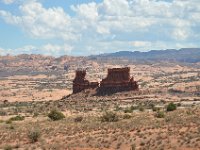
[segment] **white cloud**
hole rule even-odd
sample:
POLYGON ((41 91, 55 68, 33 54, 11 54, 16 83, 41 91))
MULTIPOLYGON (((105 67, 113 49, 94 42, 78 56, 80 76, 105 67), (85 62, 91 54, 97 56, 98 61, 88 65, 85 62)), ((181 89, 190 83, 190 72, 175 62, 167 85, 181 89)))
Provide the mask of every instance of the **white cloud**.
POLYGON ((0 48, 0 56, 6 55, 5 50, 2 48, 0 48))
POLYGON ((31 36, 35 38, 45 38, 43 39, 60 38, 66 40, 76 39, 77 38, 75 34, 73 33, 74 31, 73 27, 71 24, 71 19, 69 15, 67 15, 61 7, 45 9, 42 5, 41 3, 34 1, 29 1, 20 6, 19 8, 21 12, 22 16, 16 16, 11 14, 11 13, 4 11, 0 11, 0 15, 4 18, 7 23, 13 24, 19 26, 31 36))
POLYGON ((60 53, 60 52, 69 53, 72 51, 73 47, 69 45, 65 44, 61 46, 60 45, 56 45, 49 44, 42 46, 41 49, 51 54, 60 53))
POLYGON ((105 0, 99 5, 100 11, 109 16, 126 16, 131 14, 130 6, 128 1, 126 0, 105 0))
POLYGON ((132 44, 134 47, 151 47, 151 42, 145 41, 133 41, 132 44))
POLYGON ((190 32, 183 28, 175 28, 172 34, 174 39, 178 40, 178 41, 182 40, 186 40, 190 35, 190 32))
MULTIPOLYGON (((170 46, 183 45, 182 42, 186 42, 184 46, 189 45, 196 45, 191 43, 191 41, 196 41, 200 36, 200 30, 198 29, 200 26, 200 0, 194 0, 189 1, 177 0, 168 1, 162 0, 103 0, 102 2, 98 3, 93 2, 80 4, 71 6, 72 11, 76 14, 70 15, 61 7, 56 7, 46 8, 39 2, 35 0, 30 0, 22 3, 19 8, 20 15, 14 15, 10 12, 4 10, 0 10, 0 15, 6 22, 20 27, 33 38, 40 39, 60 40, 63 44, 61 46, 57 45, 48 44, 44 47, 42 47, 46 52, 55 53, 62 50, 82 51, 82 54, 86 52, 90 53, 98 51, 117 50, 141 49, 150 49, 167 48, 170 46), (67 42, 70 46, 63 46, 67 42)), ((15 0, 3 0, 10 2, 15 0)), ((51 43, 48 40, 47 43, 51 43)))
POLYGON ((76 12, 79 16, 85 18, 85 19, 94 20, 98 18, 97 5, 96 3, 92 2, 93 3, 85 4, 78 5, 76 6, 72 5, 71 8, 72 10, 76 12))
POLYGON ((2 0, 3 3, 8 4, 12 4, 15 0, 2 0))
POLYGON ((27 53, 25 54, 39 54, 41 53, 47 55, 59 56, 61 55, 70 54, 73 48, 72 46, 66 44, 62 45, 51 44, 48 44, 40 46, 27 45, 19 48, 13 49, 6 49, 0 48, 0 55, 12 54, 14 55, 27 53))

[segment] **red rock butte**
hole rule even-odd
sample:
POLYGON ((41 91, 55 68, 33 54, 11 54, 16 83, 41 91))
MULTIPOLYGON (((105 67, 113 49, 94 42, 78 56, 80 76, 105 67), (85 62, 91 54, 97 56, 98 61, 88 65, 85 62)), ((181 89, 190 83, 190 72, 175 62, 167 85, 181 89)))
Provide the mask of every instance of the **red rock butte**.
POLYGON ((96 88, 98 92, 103 93, 116 92, 121 91, 125 91, 138 90, 138 85, 136 81, 135 82, 133 77, 130 77, 130 68, 128 67, 124 67, 126 68, 116 68, 108 69, 108 72, 107 77, 100 82, 89 82, 89 81, 85 79, 86 74, 86 70, 78 70, 77 69, 75 78, 73 81, 73 93, 77 93, 82 91, 86 89, 90 89, 90 88, 94 89, 96 88))

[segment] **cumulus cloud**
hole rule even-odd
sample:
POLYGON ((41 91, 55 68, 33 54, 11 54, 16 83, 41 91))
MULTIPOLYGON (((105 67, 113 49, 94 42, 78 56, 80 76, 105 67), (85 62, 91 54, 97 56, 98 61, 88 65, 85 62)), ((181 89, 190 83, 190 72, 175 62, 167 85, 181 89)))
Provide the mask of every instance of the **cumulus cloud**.
POLYGON ((69 45, 65 44, 61 46, 62 45, 58 45, 48 44, 43 46, 40 48, 50 54, 53 54, 58 53, 59 55, 59 52, 64 52, 66 55, 66 53, 70 53, 72 51, 73 47, 69 45))
POLYGON ((6 4, 10 4, 14 2, 16 0, 2 0, 2 2, 6 4))
MULTIPOLYGON (((33 38, 50 40, 54 39, 58 39, 63 42, 62 46, 66 43, 73 46, 72 47, 68 46, 62 47, 63 53, 66 47, 66 51, 71 50, 76 52, 80 51, 85 54, 85 52, 90 53, 94 53, 111 51, 120 50, 150 49, 169 48, 169 44, 175 47, 182 45, 184 46, 197 45, 191 41, 196 41, 200 36, 200 0, 194 0, 189 1, 177 0, 168 1, 162 0, 104 0, 98 3, 94 2, 85 3, 73 5, 70 7, 74 14, 69 16, 69 13, 61 7, 56 7, 46 8, 38 0, 31 0, 21 3, 19 8, 20 15, 15 15, 8 11, 0 10, 0 16, 9 24, 15 25, 19 27, 33 38)), ((49 44, 43 47, 44 51, 47 49, 52 53, 56 51, 60 51, 60 47, 49 44)), ((3 0, 11 3, 15 0, 3 0)))
POLYGON ((76 12, 79 16, 85 18, 85 19, 94 20, 98 18, 97 5, 95 2, 91 2, 93 3, 85 4, 78 5, 76 6, 72 5, 71 8, 72 10, 76 12))
POLYGON ((22 54, 41 54, 41 53, 46 55, 50 55, 59 56, 64 54, 68 54, 71 53, 71 52, 73 48, 71 45, 67 45, 67 44, 62 45, 50 44, 48 42, 48 44, 40 46, 26 45, 22 47, 14 49, 4 49, 0 47, 0 55, 13 54, 13 55, 22 54))
POLYGON ((76 39, 76 35, 72 32, 74 32, 73 27, 71 24, 71 19, 69 15, 67 15, 61 7, 45 9, 42 5, 42 4, 36 1, 29 1, 20 6, 19 9, 22 15, 21 16, 17 16, 13 15, 9 12, 4 11, 0 10, 0 15, 3 17, 6 22, 20 27, 25 31, 31 36, 35 38, 45 38, 43 39, 59 38, 67 40, 76 39))

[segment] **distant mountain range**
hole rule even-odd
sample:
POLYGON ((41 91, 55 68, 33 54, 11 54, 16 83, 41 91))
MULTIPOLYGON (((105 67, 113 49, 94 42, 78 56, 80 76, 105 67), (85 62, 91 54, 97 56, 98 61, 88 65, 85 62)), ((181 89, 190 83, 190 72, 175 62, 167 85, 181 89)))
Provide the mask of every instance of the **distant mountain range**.
POLYGON ((184 62, 193 63, 200 62, 200 48, 181 48, 183 49, 176 50, 176 49, 158 50, 152 50, 147 52, 131 51, 121 51, 113 53, 110 53, 98 55, 89 56, 89 59, 98 60, 112 59, 117 58, 121 58, 128 59, 134 61, 167 61, 184 62))

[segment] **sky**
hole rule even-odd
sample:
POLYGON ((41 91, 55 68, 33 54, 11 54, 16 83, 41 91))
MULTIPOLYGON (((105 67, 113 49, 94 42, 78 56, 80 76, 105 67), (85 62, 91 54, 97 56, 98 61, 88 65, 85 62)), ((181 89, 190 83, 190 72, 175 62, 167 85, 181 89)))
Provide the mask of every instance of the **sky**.
POLYGON ((95 0, 0 0, 0 55, 5 55, 10 54, 14 55, 23 54, 40 54, 56 56, 67 55, 82 56, 121 51, 141 51, 169 49, 192 48, 200 47, 200 0, 95 0))

